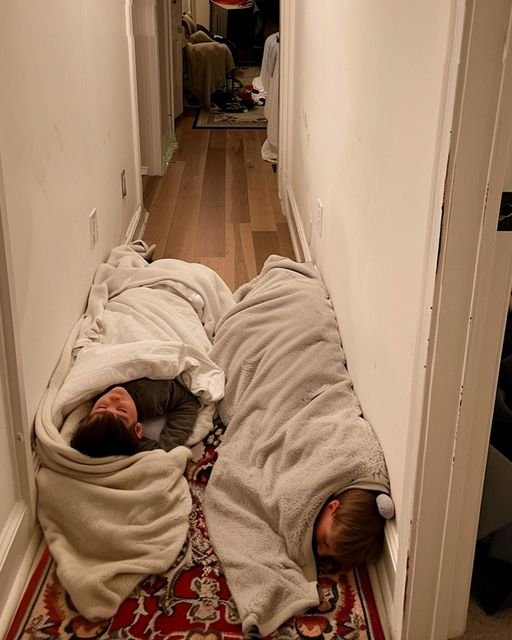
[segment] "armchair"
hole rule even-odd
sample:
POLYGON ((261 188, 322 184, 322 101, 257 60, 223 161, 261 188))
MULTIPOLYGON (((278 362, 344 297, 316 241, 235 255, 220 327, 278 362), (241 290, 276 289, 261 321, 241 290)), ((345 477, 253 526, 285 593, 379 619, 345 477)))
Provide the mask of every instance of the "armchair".
POLYGON ((233 53, 236 47, 224 38, 211 34, 203 25, 198 25, 189 13, 184 13, 182 17, 182 24, 184 31, 185 42, 184 51, 184 79, 185 89, 198 98, 202 106, 206 108, 210 107, 212 93, 220 89, 226 89, 229 85, 229 80, 233 80, 232 73, 235 67, 233 53))

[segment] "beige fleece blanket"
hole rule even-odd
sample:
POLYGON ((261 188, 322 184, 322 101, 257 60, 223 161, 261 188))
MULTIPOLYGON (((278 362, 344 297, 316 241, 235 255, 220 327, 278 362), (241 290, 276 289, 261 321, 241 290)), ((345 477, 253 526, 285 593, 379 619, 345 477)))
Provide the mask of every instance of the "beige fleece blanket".
POLYGON ((213 41, 200 31, 193 35, 198 39, 195 43, 187 43, 186 48, 189 76, 189 90, 199 98, 203 107, 209 108, 211 103, 211 96, 216 90, 223 89, 226 85, 226 75, 232 71, 235 67, 233 56, 229 48, 226 44, 213 41), (208 38, 202 41, 197 38, 208 38))
POLYGON ((168 452, 160 450, 140 453, 130 457, 117 456, 94 460, 69 447, 69 437, 80 418, 90 410, 92 398, 108 386, 139 377, 170 378, 178 376, 200 399, 204 408, 190 443, 197 441, 210 429, 214 403, 223 396, 225 374, 209 358, 211 332, 220 315, 234 304, 230 290, 215 273, 206 267, 174 260, 159 260, 149 265, 139 252, 140 244, 115 248, 108 261, 98 269, 90 294, 87 311, 72 330, 38 410, 36 418, 36 449, 42 465, 37 475, 38 497, 38 516, 51 552, 56 561, 58 577, 79 612, 91 621, 110 618, 138 583, 146 576, 163 572, 174 562, 186 538, 191 501, 188 485, 183 472, 191 451, 183 446, 168 452))
POLYGON ((226 371, 225 395, 218 405, 218 411, 227 428, 207 487, 203 506, 211 541, 220 559, 245 632, 256 626, 263 637, 270 634, 290 617, 318 604, 315 561, 312 546, 313 525, 323 503, 330 497, 354 486, 389 492, 387 469, 380 445, 370 425, 364 420, 347 371, 336 320, 329 296, 312 265, 296 263, 286 258, 271 256, 266 262, 260 275, 235 293, 237 304, 222 317, 216 329, 211 358, 226 371))

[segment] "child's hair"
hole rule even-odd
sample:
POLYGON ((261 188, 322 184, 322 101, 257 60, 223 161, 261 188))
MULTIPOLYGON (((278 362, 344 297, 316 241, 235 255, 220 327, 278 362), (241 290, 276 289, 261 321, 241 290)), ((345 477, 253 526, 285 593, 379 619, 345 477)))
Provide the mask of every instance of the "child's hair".
POLYGON ((132 455, 138 451, 138 438, 133 428, 127 428, 122 419, 110 412, 101 412, 86 416, 80 421, 70 441, 71 446, 82 453, 91 457, 103 457, 115 455, 132 455))
POLYGON ((361 489, 350 489, 339 496, 340 504, 333 514, 331 533, 331 543, 334 550, 333 557, 341 564, 344 569, 352 569, 365 563, 377 561, 383 547, 385 519, 379 513, 376 501, 376 496, 372 491, 361 489))

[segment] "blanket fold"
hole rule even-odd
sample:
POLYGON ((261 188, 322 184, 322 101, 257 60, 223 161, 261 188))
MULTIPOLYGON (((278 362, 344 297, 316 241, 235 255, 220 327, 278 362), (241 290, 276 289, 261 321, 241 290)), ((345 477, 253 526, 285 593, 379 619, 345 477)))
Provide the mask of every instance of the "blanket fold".
POLYGON ((223 566, 229 587, 239 611, 244 632, 256 626, 263 637, 269 634, 291 616, 318 604, 315 561, 312 546, 313 524, 322 506, 329 497, 355 487, 389 492, 389 483, 385 461, 375 433, 363 417, 348 374, 335 315, 327 292, 313 266, 271 255, 258 276, 235 292, 236 304, 218 322, 210 357, 226 371, 225 395, 218 405, 219 414, 227 427, 205 494, 204 511, 211 540, 223 566))
POLYGON ((143 452, 127 457, 88 458, 69 446, 70 435, 79 421, 90 409, 93 398, 107 387, 140 377, 163 379, 179 377, 186 386, 199 397, 203 406, 188 444, 198 442, 211 428, 212 406, 224 393, 224 372, 208 357, 213 329, 220 316, 234 304, 231 292, 218 275, 207 267, 175 260, 160 260, 150 264, 128 244, 113 249, 107 262, 98 268, 90 293, 87 311, 72 329, 36 414, 36 450, 42 465, 36 476, 38 491, 38 516, 51 552, 56 561, 58 577, 79 612, 90 621, 97 621, 111 617, 137 584, 148 575, 164 572, 176 559, 186 539, 191 500, 188 484, 183 474, 191 450, 179 446, 168 453, 161 450, 143 452))

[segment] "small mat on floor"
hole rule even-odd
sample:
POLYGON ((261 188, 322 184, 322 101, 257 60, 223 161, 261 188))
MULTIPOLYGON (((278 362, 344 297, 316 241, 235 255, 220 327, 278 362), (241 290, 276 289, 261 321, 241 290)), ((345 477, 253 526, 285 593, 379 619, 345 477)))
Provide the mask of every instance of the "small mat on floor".
POLYGON ((212 104, 210 110, 199 108, 193 128, 246 129, 265 129, 267 125, 267 120, 264 115, 264 104, 259 104, 258 96, 252 92, 252 80, 260 74, 260 67, 254 66, 236 67, 234 74, 233 91, 223 92, 216 92, 212 97, 212 104))
MULTIPOLYGON (((90 623, 77 613, 57 577, 55 564, 45 546, 21 601, 5 640, 33 640, 37 638, 67 640, 100 640, 120 638, 131 640, 242 640, 244 636, 238 615, 219 562, 209 540, 201 504, 205 487, 216 458, 216 449, 222 438, 224 427, 219 422, 215 430, 193 449, 193 457, 188 463, 186 474, 193 500, 188 541, 177 560, 167 573, 146 578, 123 603, 114 617, 99 623, 90 623)), ((290 619, 268 638, 339 640, 385 640, 380 622, 367 570, 345 573, 336 571, 328 565, 319 565, 318 585, 322 598, 318 606, 290 619)))

